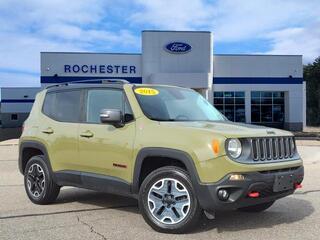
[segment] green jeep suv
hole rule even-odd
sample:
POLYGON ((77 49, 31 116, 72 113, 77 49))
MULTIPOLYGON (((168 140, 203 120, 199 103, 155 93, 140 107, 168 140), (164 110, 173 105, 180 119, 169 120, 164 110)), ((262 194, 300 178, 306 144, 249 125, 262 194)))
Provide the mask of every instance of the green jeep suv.
POLYGON ((25 122, 19 145, 19 168, 24 177, 25 190, 31 201, 37 204, 47 204, 55 201, 62 186, 73 186, 127 196, 138 199, 140 210, 146 222, 157 231, 171 233, 181 233, 191 230, 203 212, 210 218, 218 210, 237 210, 253 212, 260 212, 271 206, 276 200, 291 194, 300 187, 304 174, 302 161, 297 151, 294 137, 290 132, 258 126, 230 122, 196 91, 189 89, 171 86, 136 84, 131 84, 120 81, 105 81, 101 84, 83 83, 51 86, 37 94, 36 99, 29 117, 25 122))

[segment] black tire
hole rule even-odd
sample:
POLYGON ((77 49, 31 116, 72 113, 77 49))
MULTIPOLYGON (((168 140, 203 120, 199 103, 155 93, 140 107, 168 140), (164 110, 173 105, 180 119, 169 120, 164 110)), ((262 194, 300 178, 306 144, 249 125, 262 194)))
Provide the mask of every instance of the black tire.
POLYGON ((274 201, 270 201, 272 202, 268 202, 256 205, 240 208, 237 210, 244 212, 249 212, 254 213, 261 212, 269 208, 273 205, 274 201))
MULTIPOLYGON (((187 172, 180 168, 172 166, 166 166, 158 169, 150 173, 145 179, 142 184, 140 188, 139 195, 139 208, 145 221, 155 230, 159 232, 168 233, 183 233, 191 231, 196 226, 198 222, 202 212, 200 207, 193 187, 187 172), (184 205, 181 207, 178 206, 182 200, 172 196, 174 200, 177 200, 173 204, 162 208, 166 209, 167 212, 172 211, 174 215, 173 216, 177 217, 177 212, 183 213, 180 222, 172 223, 169 224, 161 222, 161 220, 157 219, 151 209, 149 204, 153 204, 148 200, 149 192, 151 193, 150 189, 155 186, 156 183, 163 181, 163 187, 164 185, 164 181, 170 182, 171 178, 175 184, 175 188, 171 195, 174 195, 174 191, 178 189, 176 188, 183 187, 183 191, 188 194, 183 197, 185 201, 188 201, 188 208, 184 205)), ((163 204, 169 204, 166 202, 162 201, 163 204)), ((167 189, 171 194, 171 188, 170 186, 170 191, 167 189)), ((172 183, 168 183, 171 187, 172 183)), ((154 204, 154 210, 156 207, 154 204)))
POLYGON ((60 191, 60 187, 53 180, 51 174, 45 161, 43 155, 37 155, 39 156, 34 156, 27 162, 24 173, 24 184, 26 193, 29 198, 33 203, 42 205, 51 203, 55 201, 60 191), (44 183, 43 181, 44 178, 44 183))

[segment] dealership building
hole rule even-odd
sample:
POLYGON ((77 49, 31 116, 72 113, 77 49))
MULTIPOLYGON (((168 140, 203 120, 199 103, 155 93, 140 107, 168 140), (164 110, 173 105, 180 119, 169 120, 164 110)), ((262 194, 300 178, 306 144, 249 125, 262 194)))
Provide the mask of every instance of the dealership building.
MULTIPOLYGON (((305 84, 303 80, 302 55, 260 55, 226 54, 214 54, 214 38, 211 32, 201 31, 142 31, 142 54, 120 53, 84 53, 62 52, 41 52, 41 75, 40 80, 42 88, 49 85, 75 81, 85 82, 87 80, 100 82, 100 79, 125 79, 130 82, 135 83, 158 84, 175 85, 194 89, 205 97, 231 121, 242 122, 264 125, 292 130, 302 130, 306 122, 306 103, 305 84)), ((24 107, 27 103, 20 102, 24 107)))

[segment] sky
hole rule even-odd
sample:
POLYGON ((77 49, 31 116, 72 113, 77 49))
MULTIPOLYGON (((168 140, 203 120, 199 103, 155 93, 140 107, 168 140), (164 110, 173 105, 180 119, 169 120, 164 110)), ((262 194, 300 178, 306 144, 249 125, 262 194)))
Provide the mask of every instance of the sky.
POLYGON ((303 64, 308 64, 320 55, 320 0, 314 0, 185 0, 80 0, 0 0, 0 87, 7 86, 40 86, 40 52, 45 51, 118 52, 141 53, 141 30, 204 30, 213 32, 214 53, 263 54, 296 54, 303 55, 303 64))

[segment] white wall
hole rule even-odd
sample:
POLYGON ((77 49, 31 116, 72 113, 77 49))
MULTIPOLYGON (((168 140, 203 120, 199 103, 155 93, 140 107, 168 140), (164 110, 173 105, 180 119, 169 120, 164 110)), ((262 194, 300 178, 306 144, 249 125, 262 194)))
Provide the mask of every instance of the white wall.
POLYGON ((213 67, 214 77, 271 77, 269 78, 278 77, 289 77, 290 74, 294 78, 303 78, 303 74, 302 55, 228 55, 218 54, 213 56, 213 67))
POLYGON ((169 84, 193 88, 211 88, 212 84, 212 73, 213 65, 212 61, 213 55, 212 36, 211 32, 192 32, 184 31, 180 32, 176 31, 142 31, 142 71, 143 81, 148 83, 169 84), (170 52, 165 49, 166 45, 173 42, 182 42, 191 45, 191 51, 184 53, 174 53, 170 52))
MULTIPOLYGON (((6 100, 11 100, 15 101, 24 100, 28 101, 29 100, 34 100, 36 95, 40 90, 40 88, 2 88, 0 89, 1 93, 1 101, 6 100)), ((33 104, 32 102, 2 102, 1 105, 1 112, 4 113, 25 113, 30 112, 31 109, 33 104)))
POLYGON ((221 78, 226 78, 223 83, 213 85, 213 91, 244 91, 246 98, 245 102, 246 108, 246 121, 250 123, 251 121, 251 91, 282 91, 286 92, 285 103, 285 122, 290 123, 303 123, 305 126, 305 114, 306 110, 305 106, 305 95, 304 84, 301 81, 303 77, 302 55, 214 55, 213 59, 214 71, 214 78, 218 80, 221 78), (270 84, 265 83, 261 84, 229 84, 226 82, 238 78, 239 82, 243 78, 252 78, 253 82, 258 80, 254 80, 254 78, 263 78, 270 82, 270 84), (278 84, 278 81, 287 81, 286 84, 278 84), (288 78, 291 74, 292 78, 288 78), (297 84, 297 80, 301 82, 297 84))

